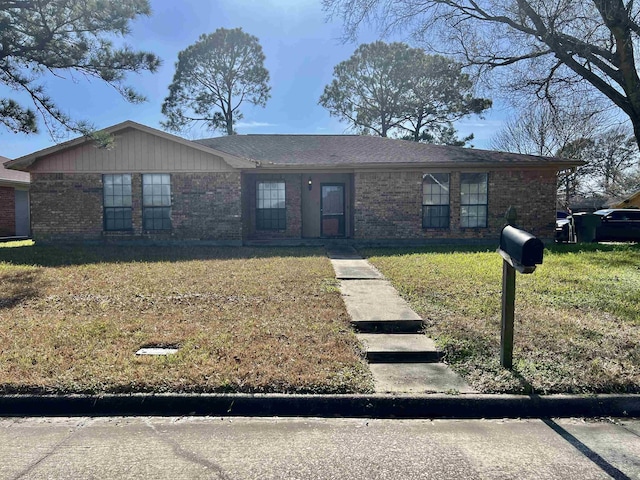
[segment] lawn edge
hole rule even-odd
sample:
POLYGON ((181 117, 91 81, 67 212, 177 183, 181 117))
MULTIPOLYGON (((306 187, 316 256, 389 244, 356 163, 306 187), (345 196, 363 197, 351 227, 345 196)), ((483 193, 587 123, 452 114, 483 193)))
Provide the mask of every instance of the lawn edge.
POLYGON ((379 394, 312 395, 286 394, 134 394, 128 395, 106 394, 99 395, 0 395, 0 416, 12 417, 85 416, 191 416, 312 417, 407 418, 452 418, 456 419, 509 418, 596 417, 640 417, 640 394, 563 395, 461 394, 407 394, 401 395, 379 394))

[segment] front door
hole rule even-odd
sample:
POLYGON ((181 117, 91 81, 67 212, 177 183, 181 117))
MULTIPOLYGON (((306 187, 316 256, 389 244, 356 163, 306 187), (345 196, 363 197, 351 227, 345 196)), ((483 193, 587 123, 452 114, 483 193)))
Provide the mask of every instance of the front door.
POLYGON ((321 184, 321 237, 345 237, 345 188, 343 183, 335 184, 321 184))

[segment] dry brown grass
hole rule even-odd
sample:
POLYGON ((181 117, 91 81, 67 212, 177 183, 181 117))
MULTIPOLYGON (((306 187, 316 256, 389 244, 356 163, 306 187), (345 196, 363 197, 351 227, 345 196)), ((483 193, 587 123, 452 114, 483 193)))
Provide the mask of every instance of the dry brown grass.
POLYGON ((357 341, 348 324, 348 317, 338 291, 332 268, 322 250, 303 249, 163 248, 155 247, 133 248, 55 248, 28 246, 0 249, 0 392, 77 393, 120 392, 368 392, 373 388, 370 374, 359 354, 357 341), (152 344, 179 345, 179 353, 165 357, 145 357, 133 355, 140 347, 152 344))

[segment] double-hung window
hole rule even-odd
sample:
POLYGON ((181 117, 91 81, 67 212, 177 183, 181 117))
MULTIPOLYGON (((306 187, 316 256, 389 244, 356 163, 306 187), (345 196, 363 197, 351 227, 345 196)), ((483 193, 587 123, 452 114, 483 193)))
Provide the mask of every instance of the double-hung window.
POLYGON ((422 205, 422 224, 423 228, 448 228, 450 223, 450 201, 449 188, 450 178, 448 173, 431 173, 423 175, 423 181, 422 186, 423 190, 422 205))
POLYGON ((169 230, 172 228, 171 219, 171 183, 170 174, 142 174, 143 183, 142 187, 143 201, 143 230, 169 230))
POLYGON ((261 181, 256 184, 256 230, 286 230, 286 225, 285 182, 277 181, 269 181, 265 182, 261 181))
POLYGON ((103 177, 103 207, 104 229, 107 231, 120 231, 132 229, 132 203, 131 174, 105 174, 103 177))
POLYGON ((488 207, 488 173, 461 173, 461 206, 460 225, 464 228, 470 228, 487 227, 488 207))

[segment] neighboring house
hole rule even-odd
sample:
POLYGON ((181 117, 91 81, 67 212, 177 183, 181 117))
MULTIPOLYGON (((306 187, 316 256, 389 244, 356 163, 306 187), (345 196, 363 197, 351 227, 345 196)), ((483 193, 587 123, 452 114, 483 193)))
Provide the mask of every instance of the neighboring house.
POLYGON ((408 241, 419 243, 448 240, 496 240, 504 223, 504 215, 509 206, 516 207, 519 225, 542 238, 553 239, 555 223, 556 171, 577 165, 575 161, 415 143, 403 140, 353 135, 238 135, 191 141, 129 121, 105 129, 116 138, 113 149, 99 149, 89 139, 79 138, 11 161, 10 168, 31 172, 32 235, 36 241, 81 240, 145 238, 156 240, 201 240, 224 244, 285 241, 295 243, 311 239, 344 238, 363 243, 408 241))
POLYGON ((623 199, 612 202, 609 208, 625 208, 623 209, 632 208, 640 208, 640 191, 638 191, 623 199))
POLYGON ((7 158, 0 156, 0 238, 13 237, 28 237, 30 233, 29 202, 29 196, 30 176, 28 173, 6 169, 4 163, 11 161, 7 158))

